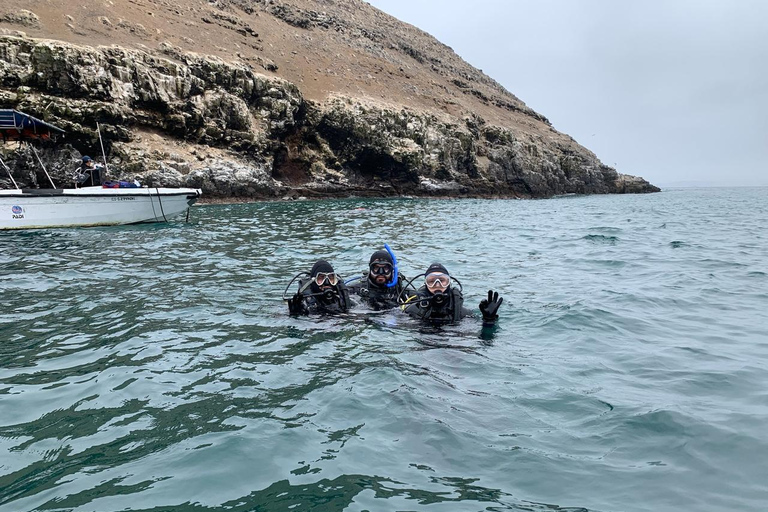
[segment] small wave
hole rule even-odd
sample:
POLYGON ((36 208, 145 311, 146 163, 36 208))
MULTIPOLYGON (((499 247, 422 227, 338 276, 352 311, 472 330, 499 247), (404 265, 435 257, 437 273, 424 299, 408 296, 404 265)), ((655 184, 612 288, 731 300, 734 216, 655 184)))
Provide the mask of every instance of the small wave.
POLYGON ((615 236, 610 236, 595 234, 592 234, 582 237, 582 239, 593 243, 598 243, 614 245, 621 240, 615 236))
POLYGON ((591 231, 596 231, 608 233, 620 233, 624 230, 621 228, 606 226, 595 226, 593 227, 587 228, 591 231))

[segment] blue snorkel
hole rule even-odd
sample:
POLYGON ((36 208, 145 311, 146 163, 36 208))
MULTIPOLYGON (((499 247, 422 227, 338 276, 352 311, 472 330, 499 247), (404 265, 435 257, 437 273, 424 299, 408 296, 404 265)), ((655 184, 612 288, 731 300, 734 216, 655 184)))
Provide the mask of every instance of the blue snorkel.
POLYGON ((397 285, 398 279, 398 266, 397 259, 395 255, 387 243, 385 242, 384 247, 391 257, 393 262, 393 275, 391 281, 386 284, 387 288, 391 288, 397 285))

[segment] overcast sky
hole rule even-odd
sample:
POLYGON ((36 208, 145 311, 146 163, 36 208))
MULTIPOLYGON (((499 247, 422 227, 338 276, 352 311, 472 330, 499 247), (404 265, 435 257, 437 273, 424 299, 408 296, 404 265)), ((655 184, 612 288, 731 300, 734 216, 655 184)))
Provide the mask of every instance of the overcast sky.
POLYGON ((435 36, 473 66, 480 69, 553 123, 554 128, 570 135, 620 172, 638 175, 663 186, 685 181, 705 182, 716 185, 768 185, 768 0, 367 0, 372 5, 435 36))

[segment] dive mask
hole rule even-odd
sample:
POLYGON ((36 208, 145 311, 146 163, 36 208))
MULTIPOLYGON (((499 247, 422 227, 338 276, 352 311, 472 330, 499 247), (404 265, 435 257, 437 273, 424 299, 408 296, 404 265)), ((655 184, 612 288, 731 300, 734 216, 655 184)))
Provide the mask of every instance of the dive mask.
POLYGON ((430 273, 425 276, 425 283, 427 287, 431 287, 440 286, 446 288, 450 285, 450 281, 451 279, 449 275, 444 273, 430 273))
POLYGON ((393 268, 391 264, 387 263, 374 263, 370 265, 370 273, 375 276, 381 275, 386 276, 391 275, 393 268))
POLYGON ((319 272, 314 278, 315 283, 319 286, 324 285, 326 281, 332 286, 336 285, 338 281, 338 276, 334 273, 329 273, 319 272))

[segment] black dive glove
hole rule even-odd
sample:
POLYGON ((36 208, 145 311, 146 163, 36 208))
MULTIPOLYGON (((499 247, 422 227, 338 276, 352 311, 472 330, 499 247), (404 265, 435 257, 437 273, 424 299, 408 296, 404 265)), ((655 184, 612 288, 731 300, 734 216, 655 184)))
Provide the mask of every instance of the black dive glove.
POLYGON ((287 300, 290 315, 299 315, 304 313, 304 309, 303 298, 301 294, 297 293, 291 298, 287 300))
POLYGON ((492 325, 495 323, 498 318, 497 312, 504 299, 499 296, 498 292, 494 292, 489 290, 487 299, 483 299, 479 304, 479 308, 482 314, 483 324, 492 325))

